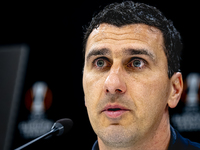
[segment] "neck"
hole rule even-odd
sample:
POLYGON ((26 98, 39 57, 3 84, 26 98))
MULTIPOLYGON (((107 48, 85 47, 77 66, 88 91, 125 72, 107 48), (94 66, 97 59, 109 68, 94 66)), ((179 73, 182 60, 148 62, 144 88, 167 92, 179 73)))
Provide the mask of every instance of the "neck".
POLYGON ((144 135, 145 138, 141 141, 138 143, 136 143, 130 147, 122 148, 111 147, 107 147, 101 140, 99 137, 98 139, 100 150, 142 150, 146 149, 151 150, 167 150, 169 145, 171 133, 170 128, 169 118, 168 109, 163 115, 163 116, 160 123, 154 132, 152 132, 152 134, 147 137, 148 136, 144 135))

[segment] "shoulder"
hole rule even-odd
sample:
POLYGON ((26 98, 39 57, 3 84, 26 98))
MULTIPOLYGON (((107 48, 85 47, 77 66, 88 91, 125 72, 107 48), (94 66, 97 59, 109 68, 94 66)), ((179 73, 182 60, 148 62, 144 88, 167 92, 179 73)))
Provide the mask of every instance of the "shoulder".
POLYGON ((200 150, 200 144, 199 143, 193 142, 188 139, 186 139, 186 140, 188 144, 188 149, 191 150, 200 150))
POLYGON ((176 138, 175 142, 173 146, 173 149, 172 150, 178 149, 185 150, 200 150, 200 144, 195 142, 193 142, 188 139, 181 136, 178 132, 179 131, 174 130, 176 133, 176 138))

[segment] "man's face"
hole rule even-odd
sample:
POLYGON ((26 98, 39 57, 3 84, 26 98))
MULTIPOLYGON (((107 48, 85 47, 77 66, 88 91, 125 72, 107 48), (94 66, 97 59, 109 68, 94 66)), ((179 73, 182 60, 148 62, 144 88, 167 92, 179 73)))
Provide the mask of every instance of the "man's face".
POLYGON ((136 24, 119 27, 107 24, 101 24, 98 28, 93 30, 88 39, 86 47, 84 72, 83 77, 83 85, 85 96, 85 102, 92 127, 100 139, 105 143, 119 145, 123 143, 126 144, 138 141, 145 136, 150 136, 156 129, 159 125, 167 111, 167 105, 171 89, 171 84, 167 72, 168 72, 167 59, 163 49, 164 45, 162 32, 156 28, 141 24, 136 24))

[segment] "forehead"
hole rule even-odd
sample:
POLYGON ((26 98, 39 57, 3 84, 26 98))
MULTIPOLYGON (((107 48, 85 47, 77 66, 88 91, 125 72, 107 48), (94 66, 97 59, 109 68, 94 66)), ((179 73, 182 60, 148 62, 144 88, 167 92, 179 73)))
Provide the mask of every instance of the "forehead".
POLYGON ((114 46, 116 51, 116 47, 127 46, 127 45, 131 46, 135 46, 139 48, 142 46, 144 46, 140 48, 152 49, 153 50, 163 49, 164 45, 162 32, 158 29, 154 27, 143 24, 135 24, 127 25, 120 27, 104 23, 105 24, 102 24, 97 28, 92 31, 88 39, 86 47, 86 53, 95 48, 99 47, 114 46))

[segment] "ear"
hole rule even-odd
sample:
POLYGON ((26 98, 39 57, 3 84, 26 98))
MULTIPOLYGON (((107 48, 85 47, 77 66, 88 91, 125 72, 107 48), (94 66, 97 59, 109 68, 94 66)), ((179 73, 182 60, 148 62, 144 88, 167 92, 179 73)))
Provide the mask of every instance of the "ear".
POLYGON ((181 97, 181 96, 183 89, 183 85, 182 74, 180 72, 176 72, 171 78, 170 81, 171 79, 171 91, 168 101, 168 106, 171 108, 175 108, 177 105, 181 97))

